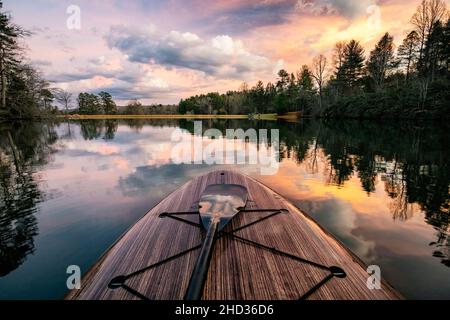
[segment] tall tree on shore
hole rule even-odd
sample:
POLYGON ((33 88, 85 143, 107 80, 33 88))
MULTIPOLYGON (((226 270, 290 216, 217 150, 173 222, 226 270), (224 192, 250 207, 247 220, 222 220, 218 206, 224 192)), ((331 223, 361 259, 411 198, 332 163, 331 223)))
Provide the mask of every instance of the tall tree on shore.
POLYGON ((418 67, 420 70, 424 67, 426 63, 425 58, 426 43, 429 36, 432 32, 433 28, 437 21, 442 21, 448 15, 448 11, 444 0, 422 0, 421 4, 418 7, 411 20, 411 23, 415 26, 415 30, 419 36, 420 42, 419 60, 418 67))
POLYGON ((78 106, 79 104, 78 112, 81 114, 89 114, 87 115, 101 114, 103 113, 103 109, 100 102, 99 97, 94 94, 86 93, 84 92, 79 94, 78 99, 78 106))
POLYGON ((388 73, 394 66, 394 50, 393 37, 387 33, 379 40, 374 50, 371 51, 367 65, 368 72, 370 77, 372 78, 376 85, 377 89, 382 87, 388 73))
POLYGON ((279 91, 282 91, 286 90, 289 84, 290 79, 290 75, 289 74, 286 70, 283 69, 278 72, 278 80, 276 86, 279 91))
POLYGON ((327 62, 327 58, 322 54, 321 54, 313 59, 312 75, 316 82, 319 90, 319 104, 321 110, 323 106, 323 89, 325 82, 326 78, 327 62))
POLYGON ((270 82, 266 85, 265 91, 266 111, 272 112, 275 111, 274 100, 275 100, 276 92, 276 88, 274 84, 270 82))
POLYGON ((262 81, 258 81, 258 83, 252 88, 250 92, 251 98, 257 112, 264 113, 265 111, 266 106, 265 95, 265 90, 264 85, 262 81))
POLYGON ((417 66, 418 58, 419 60, 420 44, 420 40, 419 36, 416 31, 412 30, 406 37, 403 41, 403 43, 399 46, 398 50, 397 55, 400 60, 401 65, 405 66, 406 70, 406 81, 408 82, 413 69, 417 66))
POLYGON ((47 90, 50 90, 48 82, 43 79, 41 73, 37 70, 28 65, 18 64, 13 71, 8 73, 7 107, 6 116, 18 118, 31 118, 40 116, 42 112, 46 113, 53 112, 53 108, 50 108, 50 102, 52 102, 47 90))
POLYGON ((20 66, 22 50, 19 44, 19 40, 29 34, 28 32, 11 22, 11 18, 3 11, 3 5, 1 0, 0 2, 0 87, 0 108, 5 110, 7 101, 8 87, 9 82, 8 77, 12 76, 11 73, 15 72, 18 67, 20 66))
POLYGON ((104 113, 109 115, 116 114, 117 114, 118 111, 117 106, 112 97, 108 92, 103 91, 99 93, 99 98, 100 96, 101 103, 104 113))
POLYGON ((54 94, 55 98, 64 108, 66 113, 68 113, 69 107, 72 101, 73 94, 69 92, 62 89, 56 89, 54 94))
POLYGON ((441 50, 443 58, 443 64, 447 72, 450 72, 450 17, 449 17, 446 23, 443 31, 442 40, 442 46, 441 50))
POLYGON ((313 78, 312 73, 308 66, 307 65, 303 65, 299 73, 298 74, 298 86, 299 86, 301 90, 310 92, 312 91, 314 87, 313 82, 313 78))
POLYGON ((415 26, 415 29, 419 36, 420 40, 420 48, 418 64, 417 70, 418 68, 420 95, 419 106, 424 109, 428 94, 428 91, 430 83, 434 77, 434 69, 432 66, 433 62, 429 59, 433 58, 431 49, 432 49, 431 43, 429 40, 430 35, 433 33, 433 29, 439 21, 441 21, 448 16, 448 11, 444 0, 423 0, 417 9, 410 22, 415 26))
POLYGON ((347 43, 343 41, 340 41, 335 44, 333 51, 333 56, 332 61, 336 71, 340 70, 342 68, 345 58, 345 48, 347 47, 347 43))
POLYGON ((344 50, 344 60, 340 70, 338 70, 338 74, 341 74, 343 81, 347 87, 351 90, 355 89, 357 85, 364 73, 364 63, 365 59, 364 54, 364 50, 360 43, 355 40, 351 40, 346 46, 344 50))
POLYGON ((336 89, 336 93, 338 97, 341 94, 342 88, 344 84, 343 65, 345 60, 345 47, 346 49, 348 43, 343 41, 340 41, 335 44, 333 51, 332 62, 335 70, 333 78, 333 85, 336 89))
POLYGON ((291 72, 289 79, 287 89, 287 94, 288 102, 289 106, 291 109, 298 104, 300 86, 299 88, 298 83, 296 76, 292 73, 291 72))
POLYGON ((444 34, 444 29, 441 22, 437 21, 434 25, 432 31, 427 39, 425 47, 425 57, 424 61, 423 70, 424 74, 428 75, 431 81, 434 81, 437 72, 443 59, 442 54, 442 42, 444 34))
POLYGON ((41 97, 43 105, 44 110, 48 110, 53 106, 51 105, 55 98, 54 95, 51 90, 47 88, 43 88, 39 93, 41 97))

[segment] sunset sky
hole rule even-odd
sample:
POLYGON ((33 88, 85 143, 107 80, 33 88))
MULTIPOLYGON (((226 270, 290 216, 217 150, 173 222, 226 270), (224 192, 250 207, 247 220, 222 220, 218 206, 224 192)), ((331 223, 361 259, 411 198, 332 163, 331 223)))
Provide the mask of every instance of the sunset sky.
POLYGON ((310 64, 315 55, 323 53, 329 56, 335 42, 354 38, 362 42, 368 52, 385 31, 390 31, 398 44, 411 27, 409 20, 421 0, 263 0, 253 1, 231 0, 208 1, 198 0, 167 1, 157 0, 98 0, 94 1, 80 0, 6 0, 3 7, 12 14, 14 21, 32 31, 33 35, 27 42, 29 59, 55 87, 60 87, 77 94, 81 91, 97 92, 103 90, 109 91, 120 105, 135 97, 146 103, 177 103, 180 99, 194 94, 215 91, 224 92, 237 89, 244 80, 252 86, 257 80, 274 81, 277 72, 281 67, 295 73, 303 64, 310 64), (77 5, 81 11, 81 29, 69 29, 66 24, 69 16, 66 12, 69 5, 77 5))

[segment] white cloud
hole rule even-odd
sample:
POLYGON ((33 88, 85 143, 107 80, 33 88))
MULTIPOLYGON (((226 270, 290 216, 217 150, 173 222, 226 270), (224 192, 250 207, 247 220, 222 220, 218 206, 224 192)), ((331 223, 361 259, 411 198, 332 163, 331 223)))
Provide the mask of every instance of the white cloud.
POLYGON ((145 30, 129 28, 124 26, 114 26, 106 36, 109 47, 118 49, 132 62, 161 65, 170 68, 182 68, 200 71, 212 76, 242 79, 250 74, 272 74, 275 66, 280 65, 279 61, 272 61, 267 57, 253 53, 247 50, 241 41, 232 39, 229 35, 220 35, 208 40, 202 39, 197 35, 189 32, 183 33, 176 31, 172 31, 167 34, 157 33, 155 29, 145 30))
POLYGON ((92 92, 96 93, 103 90, 111 93, 115 99, 123 101, 134 99, 151 99, 178 88, 169 85, 166 81, 154 73, 150 68, 113 57, 100 56, 92 59, 82 67, 75 67, 62 73, 56 73, 49 75, 49 79, 56 83, 58 87, 74 92, 92 92))

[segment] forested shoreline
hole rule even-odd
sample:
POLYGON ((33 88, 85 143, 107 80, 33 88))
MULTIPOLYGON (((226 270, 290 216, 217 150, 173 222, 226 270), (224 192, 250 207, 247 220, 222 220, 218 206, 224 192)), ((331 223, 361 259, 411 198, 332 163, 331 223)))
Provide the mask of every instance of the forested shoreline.
POLYGON ((276 81, 265 84, 260 80, 252 88, 244 82, 238 90, 222 94, 215 92, 197 95, 180 101, 178 105, 157 105, 145 106, 137 100, 132 100, 126 106, 118 107, 109 92, 101 91, 98 95, 82 91, 75 100, 73 93, 51 87, 39 71, 27 62, 22 42, 31 33, 13 23, 9 14, 4 11, 0 0, 0 118, 43 118, 60 114, 85 114, 89 115, 132 114, 209 114, 213 115, 258 114, 301 112, 303 116, 330 118, 387 119, 448 119, 450 115, 450 17, 444 0, 423 0, 411 20, 411 24, 401 45, 396 49, 393 36, 387 31, 368 54, 358 40, 351 40, 336 43, 331 58, 321 54, 314 58, 311 65, 304 65, 295 73, 280 69, 276 81), (56 101, 61 108, 55 106, 56 101))
POLYGON ((360 42, 356 40, 352 40, 336 43, 331 58, 321 54, 314 58, 311 66, 303 65, 297 73, 280 70, 276 82, 264 84, 261 80, 251 89, 245 82, 238 91, 230 91, 225 94, 211 93, 194 96, 180 101, 180 113, 215 113, 219 114, 248 113, 281 113, 299 111, 308 116, 331 118, 388 119, 445 119, 450 117, 450 21, 449 14, 444 0, 423 0, 411 20, 411 27, 400 46, 395 48, 393 36, 387 32, 380 39, 373 50, 367 55, 360 42))
POLYGON ((58 112, 57 108, 53 105, 54 95, 50 88, 50 83, 43 78, 42 74, 27 62, 23 43, 23 39, 32 34, 30 32, 15 24, 11 21, 11 17, 7 12, 3 11, 3 4, 0 0, 0 118, 18 118, 23 119, 49 116, 58 112))

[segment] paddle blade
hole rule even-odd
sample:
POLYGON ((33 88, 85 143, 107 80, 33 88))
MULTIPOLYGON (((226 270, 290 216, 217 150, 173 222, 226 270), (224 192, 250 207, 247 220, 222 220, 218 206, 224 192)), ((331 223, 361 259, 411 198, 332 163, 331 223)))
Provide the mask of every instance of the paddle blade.
POLYGON ((218 230, 221 231, 231 220, 238 212, 246 206, 248 196, 248 192, 246 188, 240 185, 228 184, 221 184, 219 185, 209 185, 202 194, 199 203, 199 210, 202 223, 204 227, 207 231, 214 220, 218 220, 219 225, 218 230))

